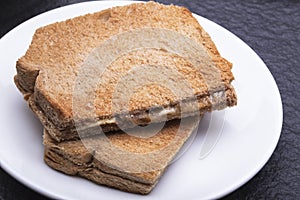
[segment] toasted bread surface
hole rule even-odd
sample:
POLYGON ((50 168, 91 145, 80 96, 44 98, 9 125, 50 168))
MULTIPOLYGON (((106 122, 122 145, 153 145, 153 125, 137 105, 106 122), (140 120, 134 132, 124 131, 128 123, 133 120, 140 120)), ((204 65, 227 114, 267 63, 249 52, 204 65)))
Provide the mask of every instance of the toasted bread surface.
MULTIPOLYGON (((179 102, 185 98, 196 97, 199 102, 198 106, 188 110, 185 116, 193 115, 196 111, 205 112, 215 109, 222 109, 236 104, 236 96, 233 88, 230 84, 234 78, 231 72, 232 64, 221 56, 210 37, 186 8, 172 5, 167 6, 153 2, 132 4, 127 6, 116 7, 92 14, 89 14, 53 24, 40 28, 35 32, 30 46, 25 55, 17 61, 17 74, 15 78, 15 83, 28 100, 30 95, 46 118, 51 126, 45 126, 48 131, 56 129, 56 132, 74 132, 69 138, 76 137, 76 125, 73 121, 75 117, 85 120, 91 118, 96 121, 108 119, 110 123, 103 122, 103 129, 109 131, 118 129, 117 123, 112 119, 116 115, 122 114, 122 110, 116 109, 113 105, 115 97, 125 96, 130 93, 128 105, 118 107, 122 109, 126 109, 130 112, 126 117, 133 115, 137 124, 147 124, 149 120, 146 115, 152 107, 160 106, 165 108, 173 106, 175 113, 167 115, 167 120, 174 119, 182 117, 179 102), (202 72, 188 60, 180 56, 162 49, 143 49, 132 51, 115 59, 107 68, 101 77, 101 81, 95 87, 91 111, 89 102, 77 102, 74 98, 74 89, 80 75, 82 67, 91 53, 111 37, 135 30, 140 30, 146 28, 155 28, 173 31, 189 38, 203 48, 203 53, 208 56, 208 62, 215 66, 220 74, 220 80, 216 80, 219 90, 210 92, 202 72), (156 66, 179 72, 180 76, 174 78, 177 83, 187 81, 192 91, 192 95, 179 97, 167 88, 154 85, 145 85, 132 92, 128 88, 115 95, 116 86, 125 75, 135 66, 151 66, 155 66, 153 71, 161 72, 156 66), (88 110, 93 116, 83 115, 83 110, 88 110), (79 107, 79 112, 74 112, 74 108, 79 107), (218 100, 212 100, 216 95, 218 100), (219 95, 223 97, 218 99, 219 95)), ((139 77, 138 71, 134 71, 131 75, 139 77)), ((89 74, 82 82, 89 81, 89 74)), ((83 95, 82 99, 88 99, 83 95)), ((57 135, 56 139, 62 137, 57 135)))
MULTIPOLYGON (((148 137, 141 137, 140 131, 136 132, 137 135, 130 135, 120 131, 103 135, 96 136, 74 141, 67 141, 58 143, 52 139, 46 130, 44 131, 45 161, 50 167, 70 175, 76 175, 84 177, 93 181, 99 184, 105 185, 130 192, 145 194, 149 193, 156 184, 168 166, 173 160, 188 139, 197 128, 198 121, 196 117, 181 122, 178 120, 173 120, 169 122, 157 133, 148 137)), ((143 136, 150 131, 148 130, 142 134, 143 136)))

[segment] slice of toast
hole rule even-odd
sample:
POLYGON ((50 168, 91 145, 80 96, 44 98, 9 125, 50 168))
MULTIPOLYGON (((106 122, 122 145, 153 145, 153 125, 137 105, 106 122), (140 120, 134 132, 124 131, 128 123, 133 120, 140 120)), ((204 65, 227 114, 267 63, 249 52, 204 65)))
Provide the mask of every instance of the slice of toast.
POLYGON ((234 78, 231 72, 232 64, 221 56, 210 37, 186 8, 171 5, 167 6, 157 3, 149 2, 116 7, 99 12, 78 17, 39 28, 35 33, 29 48, 24 56, 17 60, 15 82, 26 99, 31 99, 42 113, 44 125, 54 139, 59 141, 78 138, 78 127, 88 134, 93 134, 93 130, 99 126, 106 132, 120 129, 120 123, 125 128, 184 117, 236 105, 236 94, 230 83, 234 78), (97 71, 105 53, 112 55, 117 52, 118 56, 106 65, 104 71, 97 71), (162 80, 163 78, 174 87, 170 90, 162 80), (117 50, 125 47, 133 47, 127 52, 117 50), (145 67, 142 71, 136 70, 138 65, 145 67), (180 84, 185 82, 188 88, 181 87, 180 84), (193 104, 193 98, 197 100, 197 105, 193 104), (141 86, 132 91, 135 85, 141 86), (144 44, 147 39, 151 45, 144 44), (135 122, 127 125, 128 120, 135 122), (135 45, 140 42, 140 48, 135 45), (95 77, 101 77, 94 82, 95 77), (94 68, 88 67, 95 64, 94 68), (120 104, 115 106, 115 101, 120 104), (173 84, 177 83, 177 89, 173 84))
POLYGON ((137 133, 139 137, 122 132, 121 131, 92 137, 74 141, 66 141, 58 143, 49 136, 46 130, 44 132, 44 140, 45 150, 44 159, 47 164, 51 167, 66 174, 79 176, 93 181, 98 184, 104 185, 125 191, 134 193, 147 194, 152 190, 168 166, 175 158, 175 157, 188 139, 192 139, 192 133, 196 134, 196 130, 198 121, 195 117, 188 117, 184 121, 176 120, 168 121, 160 132, 149 137, 140 137, 141 136, 147 136, 148 130, 141 134, 137 133))

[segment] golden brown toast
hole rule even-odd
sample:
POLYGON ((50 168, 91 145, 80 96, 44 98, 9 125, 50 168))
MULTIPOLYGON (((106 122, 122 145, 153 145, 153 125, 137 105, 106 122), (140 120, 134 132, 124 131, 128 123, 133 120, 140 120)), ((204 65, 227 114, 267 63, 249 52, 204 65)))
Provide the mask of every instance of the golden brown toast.
MULTIPOLYGON (((100 135, 74 141, 66 141, 58 143, 49 136, 45 129, 44 136, 45 154, 44 159, 47 164, 51 167, 66 174, 80 176, 93 181, 98 184, 104 185, 129 192, 144 194, 148 194, 154 187, 168 166, 173 160, 184 144, 197 129, 198 119, 194 117, 188 117, 183 121, 177 120, 173 120, 166 123, 162 130, 150 137, 138 137, 121 132, 109 133, 105 135, 100 135)), ((148 130, 143 133, 137 132, 139 136, 147 134, 148 130)))
POLYGON ((92 134, 95 127, 101 126, 104 132, 119 130, 121 125, 125 128, 130 128, 134 125, 146 125, 150 123, 180 118, 219 109, 223 109, 236 104, 236 95, 231 83, 234 78, 231 71, 232 64, 221 56, 210 37, 186 8, 172 5, 164 5, 152 2, 139 3, 113 8, 48 25, 37 30, 25 55, 17 61, 17 74, 15 78, 15 82, 25 98, 29 99, 45 117, 41 120, 51 136, 57 141, 78 138, 78 127, 88 134, 92 134), (119 48, 105 48, 110 46, 123 48, 135 46, 127 52, 120 51, 118 55, 105 67, 105 71, 96 71, 103 59, 96 56, 110 52, 112 56, 119 48), (152 38, 149 49, 143 39, 152 38), (177 83, 177 89, 165 87, 177 83), (180 87, 184 82, 189 88, 180 87), (142 48, 136 48, 139 41, 142 48), (194 59, 191 55, 200 55, 194 59), (128 126, 127 121, 134 121, 128 126), (101 77, 93 83, 94 78, 101 77), (195 99, 198 105, 192 104, 195 99), (141 86, 134 90, 134 86, 141 86), (88 67, 95 64, 94 68, 88 67), (170 72, 175 72, 171 77, 170 72), (144 67, 140 71, 138 67, 144 67), (115 105, 115 100, 119 105, 115 105))

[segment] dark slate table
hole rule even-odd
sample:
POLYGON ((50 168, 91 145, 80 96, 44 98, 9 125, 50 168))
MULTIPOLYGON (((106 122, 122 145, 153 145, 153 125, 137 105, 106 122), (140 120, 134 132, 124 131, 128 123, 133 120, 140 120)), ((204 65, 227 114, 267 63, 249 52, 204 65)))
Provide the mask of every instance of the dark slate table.
MULTIPOLYGON (((226 28, 238 36, 248 44, 264 61, 273 75, 278 85, 282 99, 284 111, 284 119, 281 138, 277 147, 271 158, 261 171, 252 179, 242 187, 225 197, 223 199, 300 199, 300 97, 300 0, 279 0, 275 1, 267 0, 249 0, 245 1, 235 0, 229 0, 223 1, 219 0, 160 0, 160 2, 167 3, 172 3, 185 6, 193 12, 205 17, 217 23, 226 28)), ((2 0, 0 3, 0 37, 22 22, 38 14, 51 9, 82 1, 79 0, 2 0)), ((47 199, 47 198, 33 191, 20 183, 0 168, 0 199, 5 199, 9 200, 14 199, 47 199)))

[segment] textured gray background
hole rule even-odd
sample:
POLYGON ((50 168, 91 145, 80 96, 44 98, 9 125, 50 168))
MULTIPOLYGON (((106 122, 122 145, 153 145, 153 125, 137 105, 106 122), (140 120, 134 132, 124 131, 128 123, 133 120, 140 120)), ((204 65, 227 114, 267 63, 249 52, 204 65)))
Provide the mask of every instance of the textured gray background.
MULTIPOLYGON (((224 199, 300 199, 300 122, 299 118, 300 96, 299 94, 300 88, 300 1, 296 0, 279 0, 275 1, 265 0, 249 0, 245 1, 235 0, 229 0, 223 1, 219 0, 160 0, 160 2, 167 3, 173 3, 179 5, 184 5, 192 11, 217 23, 234 33, 249 45, 264 61, 273 75, 278 85, 281 94, 284 110, 284 119, 282 133, 279 143, 274 153, 269 161, 261 171, 252 179, 246 184, 234 192, 225 197, 224 199)), ((0 37, 20 23, 38 14, 51 9, 65 5, 82 1, 74 0, 1 0, 0 5, 1 10, 0 15, 0 37)), ((0 169, 0 199, 47 199, 19 183, 4 171, 0 169)))

